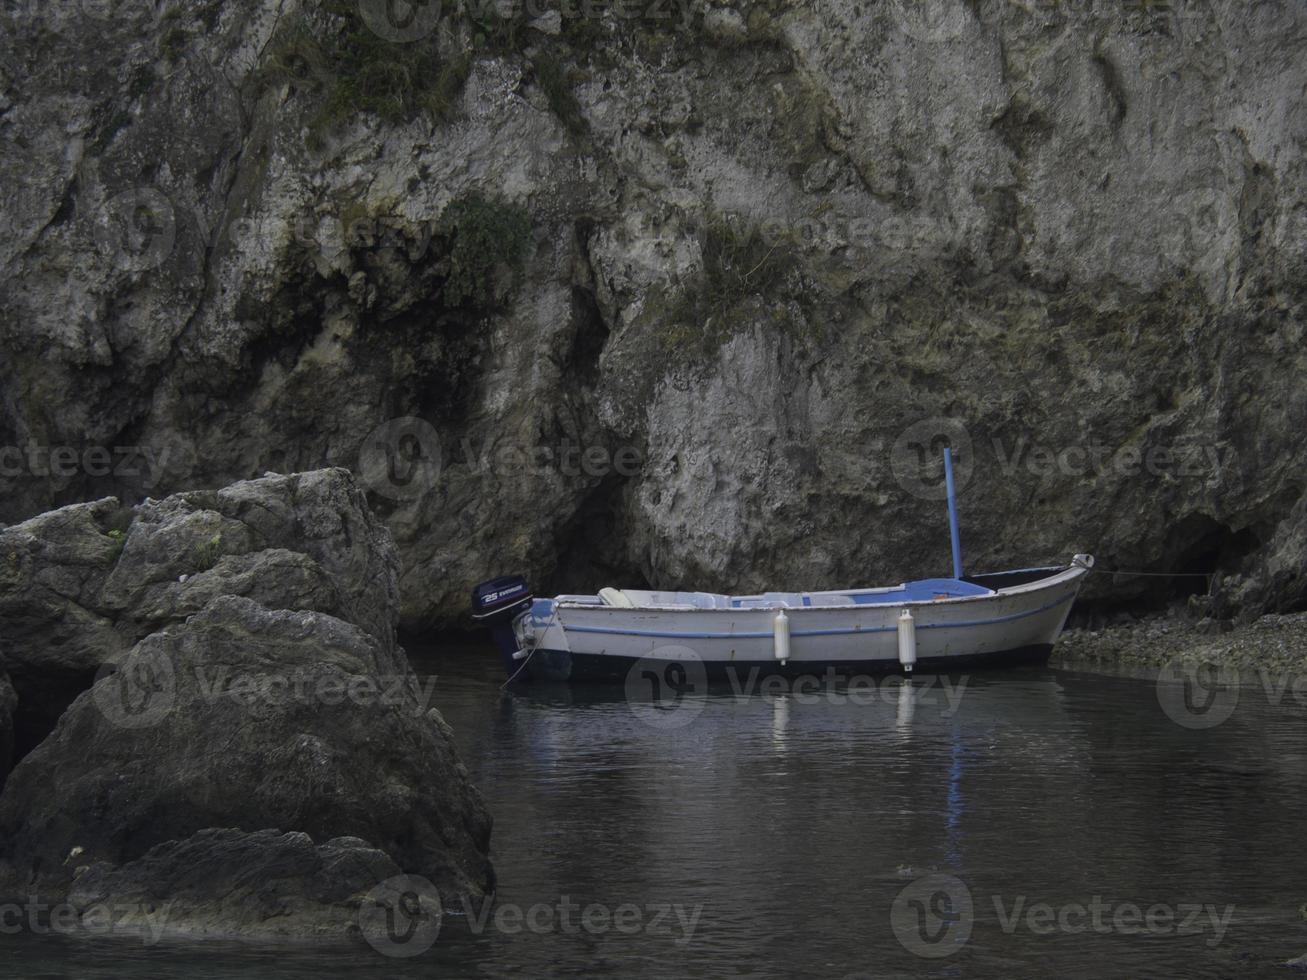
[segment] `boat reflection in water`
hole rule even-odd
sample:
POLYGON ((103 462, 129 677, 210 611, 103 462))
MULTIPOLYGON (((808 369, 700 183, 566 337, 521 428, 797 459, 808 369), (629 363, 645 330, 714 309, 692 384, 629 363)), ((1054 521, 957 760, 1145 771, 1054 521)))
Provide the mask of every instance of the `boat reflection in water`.
MULTIPOLYGON (((1291 814, 1307 792, 1301 745, 1307 709, 1247 695, 1226 723, 1201 732, 1177 724, 1159 704, 1155 680, 1032 668, 871 680, 745 688, 717 682, 685 689, 557 684, 509 687, 483 647, 464 651, 410 649, 418 674, 439 674, 434 703, 454 730, 460 754, 495 818, 492 855, 500 878, 496 908, 573 905, 640 909, 647 916, 636 930, 478 927, 477 910, 451 909, 435 948, 410 964, 387 963, 395 977, 500 977, 570 973, 641 977, 946 976, 980 977, 1111 976, 1258 977, 1301 952, 1299 912, 1307 864, 1291 814), (1110 903, 1235 905, 1229 931, 1218 941, 1210 929, 1185 935, 1083 931, 1045 936, 1007 918, 1017 898, 1058 908, 1097 897, 1110 903), (939 880, 953 889, 942 903, 933 891, 923 907, 970 915, 971 932, 942 960, 923 959, 896 931, 895 913, 921 884, 939 880), (682 909, 684 924, 672 914, 652 925, 655 907, 682 909)), ((327 968, 343 979, 376 975, 374 962, 349 963, 336 956, 327 968)), ((204 976, 222 976, 210 957, 204 976)))

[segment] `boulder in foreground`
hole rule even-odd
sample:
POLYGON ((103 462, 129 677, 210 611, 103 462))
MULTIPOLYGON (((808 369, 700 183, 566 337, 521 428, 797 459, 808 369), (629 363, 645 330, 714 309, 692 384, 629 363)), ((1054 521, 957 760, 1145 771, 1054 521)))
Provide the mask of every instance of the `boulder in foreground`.
MULTIPOLYGON (((91 682, 60 715, 51 732, 16 763, 0 795, 0 891, 59 903, 100 893, 149 892, 149 906, 174 901, 169 929, 180 932, 315 935, 348 918, 359 897, 342 889, 375 885, 359 868, 424 876, 446 902, 492 892, 494 876, 487 856, 491 822, 442 721, 394 639, 397 599, 394 547, 346 470, 249 480, 220 491, 184 494, 136 507, 109 562, 88 546, 112 504, 76 505, 57 520, 36 519, 2 533, 24 549, 19 575, 0 595, 0 621, 58 623, 66 657, 43 660, 39 629, 19 634, 12 652, 25 683, 15 683, 19 713, 27 692, 39 696, 43 666, 59 673, 72 655, 91 682), (231 904, 261 865, 278 866, 296 854, 289 877, 270 876, 259 895, 231 904), (313 869, 331 866, 342 849, 356 856, 347 875, 313 869)), ((0 685, 0 749, 13 696, 0 685)))

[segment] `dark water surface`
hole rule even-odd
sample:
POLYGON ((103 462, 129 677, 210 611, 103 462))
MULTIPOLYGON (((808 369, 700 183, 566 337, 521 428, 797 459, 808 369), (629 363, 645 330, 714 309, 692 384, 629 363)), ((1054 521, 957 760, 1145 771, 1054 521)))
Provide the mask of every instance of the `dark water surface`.
POLYGON ((496 659, 490 652, 448 648, 415 653, 419 673, 439 675, 433 699, 455 731, 460 752, 496 818, 493 846, 499 877, 498 905, 480 928, 476 913, 448 916, 435 946, 411 960, 386 958, 365 946, 253 948, 219 942, 157 945, 0 937, 3 976, 124 978, 629 976, 636 977, 1244 977, 1296 975, 1278 964, 1307 951, 1307 850, 1303 840, 1307 777, 1307 709, 1289 693, 1248 686, 1226 721, 1203 730, 1165 710, 1153 677, 1114 676, 1060 669, 1027 669, 954 676, 951 703, 938 683, 914 704, 892 683, 854 700, 807 694, 739 696, 729 687, 663 707, 628 703, 621 690, 552 689, 502 693, 496 659))

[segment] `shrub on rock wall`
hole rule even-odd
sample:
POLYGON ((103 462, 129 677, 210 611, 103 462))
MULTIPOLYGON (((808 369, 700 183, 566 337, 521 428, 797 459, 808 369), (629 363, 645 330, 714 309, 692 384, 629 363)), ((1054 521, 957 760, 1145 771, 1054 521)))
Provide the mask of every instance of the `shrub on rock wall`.
POLYGON ((507 296, 523 266, 530 238, 531 222, 528 212, 520 206, 473 192, 455 199, 444 210, 438 223, 437 232, 448 241, 448 272, 444 287, 444 303, 452 307, 468 304, 484 308, 499 306, 507 296))

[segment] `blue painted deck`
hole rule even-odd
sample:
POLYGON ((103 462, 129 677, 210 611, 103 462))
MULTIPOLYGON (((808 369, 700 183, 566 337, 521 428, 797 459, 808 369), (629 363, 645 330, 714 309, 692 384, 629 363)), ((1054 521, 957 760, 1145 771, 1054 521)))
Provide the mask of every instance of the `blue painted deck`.
POLYGON ((898 603, 909 601, 926 601, 944 596, 950 598, 957 598, 990 594, 993 590, 986 587, 952 578, 931 578, 906 583, 895 589, 866 594, 851 593, 851 597, 856 604, 875 604, 898 603))

